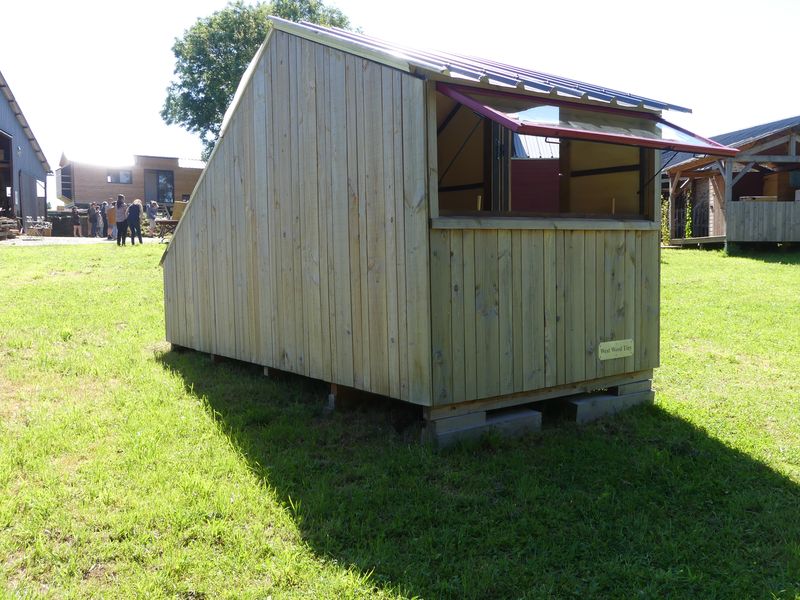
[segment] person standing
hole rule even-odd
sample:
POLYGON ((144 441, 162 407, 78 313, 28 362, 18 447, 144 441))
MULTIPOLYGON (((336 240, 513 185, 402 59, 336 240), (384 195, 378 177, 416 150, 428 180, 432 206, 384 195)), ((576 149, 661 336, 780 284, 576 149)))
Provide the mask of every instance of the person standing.
POLYGON ((78 212, 77 207, 73 205, 72 209, 71 218, 72 223, 73 227, 73 237, 82 237, 81 228, 80 216, 78 212))
POLYGON ((107 239, 108 235, 108 219, 107 214, 108 202, 104 201, 101 203, 99 212, 102 224, 102 237, 107 239))
POLYGON ((96 203, 90 203, 88 211, 88 220, 90 227, 90 237, 97 237, 98 233, 98 211, 96 203))
POLYGON ((148 220, 149 226, 149 236, 154 238, 155 232, 155 228, 158 206, 157 201, 151 201, 146 208, 146 215, 148 220))
POLYGON ((115 215, 117 234, 117 245, 125 246, 126 242, 125 240, 127 232, 127 206, 125 202, 125 198, 123 194, 118 194, 115 209, 115 215))
POLYGON ((114 200, 110 196, 106 210, 106 216, 110 226, 111 230, 107 237, 108 240, 116 239, 117 235, 115 204, 114 200))
POLYGON ((129 206, 128 211, 127 223, 130 230, 131 244, 135 246, 135 236, 137 236, 141 245, 143 243, 141 229, 142 207, 141 200, 137 198, 134 200, 133 204, 129 206))

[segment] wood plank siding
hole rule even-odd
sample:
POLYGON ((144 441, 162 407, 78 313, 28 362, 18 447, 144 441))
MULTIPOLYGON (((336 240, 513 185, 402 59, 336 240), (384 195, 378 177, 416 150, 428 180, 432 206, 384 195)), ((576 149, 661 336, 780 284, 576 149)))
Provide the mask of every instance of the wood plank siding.
POLYGON ((730 202, 727 208, 727 231, 726 236, 728 242, 800 242, 800 202, 784 202, 776 201, 770 202, 748 201, 742 201, 730 202))
POLYGON ((433 229, 431 233, 433 404, 449 404, 527 391, 651 369, 658 365, 659 307, 659 233, 655 231, 487 229, 481 230, 433 229), (599 361, 597 346, 603 341, 634 339, 634 353, 632 357, 599 361))
MULTIPOLYGON (((432 83, 391 66, 273 28, 240 87, 219 140, 163 259, 167 340, 175 344, 424 405, 427 412, 452 410, 454 404, 505 397, 504 402, 536 390, 556 395, 574 393, 578 382, 585 391, 610 385, 621 376, 645 376, 659 361, 659 227, 650 208, 636 219, 566 217, 536 218, 439 214, 436 92, 432 83), (600 343, 633 339, 633 353, 599 361, 600 343)), ((589 202, 593 192, 588 189, 580 198, 589 202)))
POLYGON ((273 29, 241 95, 163 260, 167 340, 180 346, 260 364, 425 405, 431 404, 431 339, 425 95, 422 81, 403 72, 273 29))

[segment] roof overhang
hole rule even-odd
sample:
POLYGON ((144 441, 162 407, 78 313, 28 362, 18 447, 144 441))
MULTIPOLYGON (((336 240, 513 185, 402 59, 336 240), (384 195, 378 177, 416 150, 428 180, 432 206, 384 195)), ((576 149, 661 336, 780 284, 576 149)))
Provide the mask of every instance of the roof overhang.
POLYGON ((735 156, 739 149, 725 146, 688 131, 663 119, 656 113, 632 110, 611 106, 601 106, 573 103, 561 99, 539 98, 506 91, 494 90, 455 85, 439 82, 436 89, 448 97, 516 133, 527 135, 573 139, 727 157, 735 156), (533 112, 539 112, 543 116, 534 116, 533 112), (555 116, 567 113, 570 117, 555 116))
POLYGON ((6 99, 10 107, 23 131, 25 136, 33 149, 45 172, 46 173, 52 173, 51 168, 42 150, 31 129, 1 71, 0 73, 0 91, 6 99))
POLYGON ((303 21, 298 23, 271 16, 272 28, 406 72, 429 79, 448 82, 490 86, 501 89, 547 95, 579 101, 616 105, 653 111, 672 110, 682 112, 691 112, 690 108, 593 84, 487 59, 450 52, 415 48, 339 28, 327 27, 303 21))
MULTIPOLYGON (((749 137, 737 142, 738 152, 734 158, 741 158, 743 162, 751 162, 749 157, 753 154, 773 156, 777 155, 771 149, 786 143, 793 137, 797 139, 800 135, 800 127, 797 123, 779 128, 773 129, 759 135, 749 137)), ((685 158, 671 165, 665 170, 670 173, 699 170, 707 167, 714 162, 714 158, 694 156, 696 157, 685 158)), ((769 164, 769 160, 763 161, 752 161, 763 164, 769 164)), ((794 154, 786 154, 785 159, 793 158, 794 154)), ((800 163, 800 156, 793 162, 800 163)), ((723 134, 717 137, 723 137, 731 134, 723 134)), ((790 162, 786 160, 780 162, 790 162)))

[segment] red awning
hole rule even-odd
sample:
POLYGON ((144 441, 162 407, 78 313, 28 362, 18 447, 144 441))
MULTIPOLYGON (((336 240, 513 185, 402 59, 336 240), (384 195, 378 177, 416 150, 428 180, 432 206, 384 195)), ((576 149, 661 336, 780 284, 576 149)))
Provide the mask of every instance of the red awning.
POLYGON ((438 91, 483 116, 519 134, 585 140, 598 142, 729 157, 736 156, 738 149, 725 146, 690 132, 655 115, 621 108, 577 104, 555 99, 539 98, 503 91, 451 85, 439 82, 437 86, 438 91))

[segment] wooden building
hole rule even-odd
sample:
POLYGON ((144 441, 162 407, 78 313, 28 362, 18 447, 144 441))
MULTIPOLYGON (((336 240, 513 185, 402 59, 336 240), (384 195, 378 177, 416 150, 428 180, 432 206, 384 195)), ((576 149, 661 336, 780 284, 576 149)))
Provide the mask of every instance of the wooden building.
POLYGON ((738 148, 738 153, 732 159, 678 154, 665 169, 669 179, 670 213, 670 236, 674 244, 688 244, 719 243, 734 244, 760 242, 800 242, 800 156, 798 152, 798 136, 800 132, 800 115, 713 137, 719 143, 738 148), (691 212, 691 235, 687 237, 687 206, 691 212))
POLYGON ((669 125, 658 114, 671 105, 519 68, 447 54, 417 51, 353 33, 274 19, 272 30, 244 76, 224 122, 222 134, 163 259, 167 339, 175 345, 255 363, 422 405, 437 434, 499 422, 501 409, 548 398, 635 383, 639 398, 653 398, 648 384, 659 357, 659 215, 656 176, 661 148, 730 154, 731 150, 669 125))
POLYGON ((67 203, 75 203, 81 206, 114 198, 119 194, 124 194, 128 202, 136 198, 149 202, 155 200, 162 206, 171 207, 175 201, 187 201, 201 174, 204 166, 203 161, 164 157, 136 155, 127 164, 111 166, 71 160, 62 154, 60 166, 56 171, 57 196, 67 203))
POLYGON ((43 153, 4 76, 0 72, 0 91, 3 95, 0 99, 0 218, 5 217, 19 220, 24 228, 27 219, 37 219, 46 215, 46 181, 51 169, 43 153))

